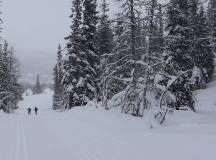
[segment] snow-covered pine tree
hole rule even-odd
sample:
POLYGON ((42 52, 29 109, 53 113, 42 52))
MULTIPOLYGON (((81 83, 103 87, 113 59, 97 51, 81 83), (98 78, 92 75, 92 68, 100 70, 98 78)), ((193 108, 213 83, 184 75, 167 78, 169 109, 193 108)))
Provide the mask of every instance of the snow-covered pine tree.
POLYGON ((97 41, 98 51, 100 58, 100 69, 99 76, 100 82, 99 84, 101 89, 100 90, 100 91, 102 94, 101 98, 103 107, 106 109, 108 109, 107 103, 108 95, 108 84, 110 80, 107 68, 108 62, 107 63, 109 54, 112 52, 112 51, 114 43, 113 40, 113 32, 111 26, 111 21, 110 23, 109 17, 107 13, 109 10, 108 5, 106 2, 106 0, 103 0, 101 5, 102 13, 99 19, 100 20, 99 23, 97 34, 97 41))
POLYGON ((12 48, 10 49, 9 50, 9 74, 10 72, 9 79, 9 92, 11 92, 13 96, 10 99, 9 107, 13 110, 18 108, 18 106, 17 105, 20 100, 22 100, 22 95, 24 91, 23 88, 19 82, 19 79, 21 75, 20 72, 20 65, 18 59, 15 57, 13 48, 12 48))
POLYGON ((166 27, 168 34, 166 41, 166 50, 164 56, 165 65, 164 70, 163 69, 165 78, 161 82, 168 90, 172 98, 167 105, 171 108, 178 109, 176 110, 183 109, 184 107, 188 107, 194 111, 194 101, 192 96, 192 92, 189 83, 190 79, 192 75, 193 64, 193 60, 189 52, 193 42, 191 39, 192 35, 192 29, 190 28, 189 11, 189 5, 188 0, 171 0, 171 1, 168 7, 167 27, 166 27))
POLYGON ((70 17, 72 21, 72 23, 70 27, 71 31, 70 35, 65 38, 67 41, 66 50, 67 48, 67 57, 65 61, 64 62, 63 76, 63 80, 62 80, 64 88, 65 96, 67 97, 64 102, 64 106, 70 109, 75 106, 79 106, 82 102, 80 92, 85 88, 81 88, 78 83, 82 80, 80 78, 84 73, 83 69, 82 71, 83 61, 83 54, 81 51, 81 36, 82 30, 81 32, 82 18, 82 13, 81 0, 74 0, 72 3, 71 13, 70 17))
POLYGON ((3 47, 1 47, 0 54, 0 99, 0 109, 2 109, 6 112, 8 113, 12 111, 17 108, 17 102, 22 99, 21 94, 22 96, 22 88, 20 84, 18 82, 19 75, 18 68, 18 64, 16 59, 13 54, 13 50, 8 48, 8 43, 5 41, 3 45, 3 47))
POLYGON ((210 28, 210 32, 211 30, 210 34, 212 38, 212 45, 214 54, 216 54, 216 0, 209 0, 208 15, 208 20, 210 28))
POLYGON ((4 109, 2 110, 6 111, 7 102, 7 98, 9 98, 9 93, 7 89, 9 77, 8 63, 8 61, 9 63, 8 58, 5 53, 5 48, 7 44, 6 41, 4 45, 1 44, 0 57, 0 109, 4 109))
POLYGON ((53 109, 56 110, 60 110, 64 111, 65 110, 64 106, 65 107, 63 102, 64 98, 63 89, 62 81, 63 77, 63 70, 62 72, 63 68, 61 67, 63 67, 62 50, 60 45, 60 43, 58 47, 57 58, 57 63, 54 68, 54 74, 53 72, 54 78, 54 87, 53 104, 53 109))
POLYGON ((98 86, 98 70, 99 60, 98 51, 96 47, 96 33, 97 17, 96 6, 97 8, 96 0, 84 0, 83 3, 83 9, 82 9, 80 0, 73 1, 72 13, 71 18, 72 18, 71 33, 65 40, 68 40, 67 47, 68 52, 67 55, 67 59, 64 65, 64 72, 63 81, 64 87, 69 99, 67 104, 69 108, 76 106, 85 105, 88 101, 96 99, 99 91, 98 86))
POLYGON ((58 69, 57 64, 56 64, 53 70, 53 74, 54 78, 53 80, 54 80, 53 90, 54 88, 53 102, 53 107, 52 105, 53 110, 57 110, 59 107, 58 102, 59 100, 57 96, 58 89, 57 89, 59 84, 58 73, 58 69))
POLYGON ((82 37, 81 43, 82 53, 82 64, 80 69, 84 73, 80 74, 77 86, 79 89, 80 87, 78 95, 80 97, 78 101, 79 105, 84 105, 88 103, 89 101, 94 100, 98 100, 99 96, 99 83, 98 85, 99 77, 99 66, 100 60, 97 46, 96 45, 96 36, 97 32, 96 28, 97 24, 97 20, 98 20, 96 8, 97 8, 97 1, 95 0, 84 0, 83 5, 83 16, 82 37))
POLYGON ((99 23, 97 33, 97 42, 98 50, 100 57, 103 55, 111 53, 114 44, 113 43, 113 33, 111 25, 111 20, 110 22, 109 17, 107 13, 109 10, 108 5, 106 1, 107 0, 103 0, 101 6, 101 11, 102 13, 100 17, 99 18, 99 23))
POLYGON ((36 82, 33 88, 33 93, 34 95, 41 94, 43 91, 40 81, 40 77, 38 73, 36 79, 36 82))
POLYGON ((194 65, 192 80, 193 89, 197 89, 205 87, 206 83, 209 82, 213 74, 214 70, 214 56, 211 44, 211 39, 209 38, 210 32, 210 28, 208 25, 207 18, 206 14, 202 5, 199 7, 198 0, 191 0, 191 7, 190 5, 191 11, 191 27, 193 30, 193 46, 191 46, 191 50, 190 50, 194 65))

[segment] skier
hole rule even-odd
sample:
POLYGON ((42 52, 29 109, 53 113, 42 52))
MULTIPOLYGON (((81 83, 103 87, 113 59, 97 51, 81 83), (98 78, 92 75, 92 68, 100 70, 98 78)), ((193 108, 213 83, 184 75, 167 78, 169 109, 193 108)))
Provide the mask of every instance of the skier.
POLYGON ((28 112, 28 115, 32 114, 31 113, 31 108, 27 108, 28 112))
POLYGON ((36 115, 37 115, 38 109, 36 106, 34 109, 36 115))

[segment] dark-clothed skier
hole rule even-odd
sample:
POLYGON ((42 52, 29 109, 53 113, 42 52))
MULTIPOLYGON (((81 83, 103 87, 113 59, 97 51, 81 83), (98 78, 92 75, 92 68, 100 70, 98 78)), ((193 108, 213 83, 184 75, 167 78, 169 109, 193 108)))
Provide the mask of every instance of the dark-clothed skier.
POLYGON ((36 106, 34 109, 36 115, 37 115, 38 109, 36 106))
POLYGON ((32 114, 31 113, 31 108, 27 108, 28 112, 28 115, 32 114))

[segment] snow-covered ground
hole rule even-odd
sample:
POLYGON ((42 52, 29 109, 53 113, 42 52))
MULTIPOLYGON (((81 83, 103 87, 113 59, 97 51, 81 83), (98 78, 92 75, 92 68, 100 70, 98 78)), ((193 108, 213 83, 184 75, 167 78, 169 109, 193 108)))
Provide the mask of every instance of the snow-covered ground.
POLYGON ((166 123, 162 126, 157 125, 147 120, 125 115, 115 111, 110 111, 96 110, 95 107, 81 108, 76 108, 64 113, 56 113, 51 110, 52 102, 52 93, 48 90, 43 94, 36 96, 26 96, 20 104, 20 108, 15 114, 9 115, 0 112, 0 160, 146 160, 216 160, 216 82, 212 82, 206 90, 197 91, 197 113, 187 112, 182 111, 168 116, 166 123), (38 116, 33 114, 28 117, 26 108, 35 106, 39 107, 39 112, 38 116))

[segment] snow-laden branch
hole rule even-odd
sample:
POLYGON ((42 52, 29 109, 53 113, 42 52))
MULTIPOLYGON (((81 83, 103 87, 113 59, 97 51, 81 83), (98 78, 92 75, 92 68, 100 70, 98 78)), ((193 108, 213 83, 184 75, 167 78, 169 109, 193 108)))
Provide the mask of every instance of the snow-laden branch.
POLYGON ((168 85, 166 89, 162 94, 160 98, 160 100, 159 105, 161 109, 162 107, 162 103, 165 95, 173 84, 182 76, 185 74, 187 74, 187 73, 192 71, 190 70, 186 70, 188 71, 183 72, 176 77, 175 78, 173 77, 171 81, 168 85))

